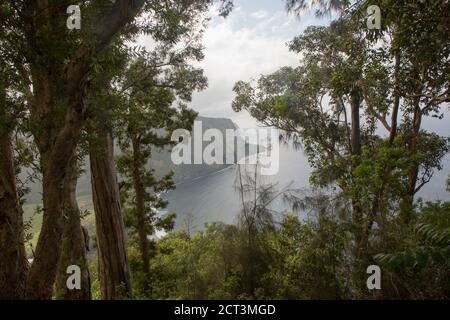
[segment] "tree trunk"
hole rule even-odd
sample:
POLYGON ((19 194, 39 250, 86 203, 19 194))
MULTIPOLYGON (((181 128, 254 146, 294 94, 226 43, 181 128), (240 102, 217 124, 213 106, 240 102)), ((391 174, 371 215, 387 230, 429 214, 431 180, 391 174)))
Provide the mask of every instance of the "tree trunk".
POLYGON ((53 286, 56 275, 57 266, 61 251, 61 244, 63 227, 62 216, 62 202, 60 181, 53 179, 52 170, 47 170, 43 175, 43 219, 38 241, 36 248, 34 260, 31 266, 27 281, 27 298, 32 299, 51 299, 53 292, 53 286))
POLYGON ((76 198, 76 191, 77 177, 76 166, 73 166, 70 175, 67 180, 65 185, 64 200, 64 231, 62 243, 62 251, 58 267, 58 272, 56 280, 56 298, 68 300, 91 300, 91 283, 86 254, 86 248, 90 245, 86 241, 82 228, 80 218, 80 213, 76 198), (80 277, 80 289, 75 289, 69 290, 66 283, 69 276, 67 269, 70 265, 75 265, 79 267, 81 272, 80 277))
MULTIPOLYGON (((351 116, 351 154, 358 156, 361 154, 360 121, 359 111, 360 105, 360 98, 359 94, 356 90, 352 90, 350 98, 351 116)), ((353 195, 352 199, 353 221, 355 225, 355 234, 358 242, 360 242, 362 235, 362 211, 358 200, 359 200, 357 195, 353 195)), ((352 163, 353 168, 357 166, 357 163, 352 163)))
MULTIPOLYGON (((408 174, 407 187, 407 192, 405 197, 402 202, 401 211, 402 218, 405 223, 408 223, 410 220, 413 207, 414 198, 416 191, 416 187, 419 170, 419 163, 413 163, 410 169, 408 174)), ((413 119, 413 125, 411 134, 410 141, 409 149, 410 157, 416 155, 418 147, 418 142, 420 131, 422 116, 422 111, 419 105, 419 100, 417 100, 415 104, 414 114, 413 119)))
MULTIPOLYGON (((123 0, 117 2, 109 9, 100 14, 94 23, 91 34, 78 44, 79 48, 64 61, 46 61, 55 54, 49 51, 45 43, 51 39, 41 35, 53 34, 54 28, 61 28, 58 19, 63 22, 65 18, 57 15, 52 6, 48 6, 48 1, 33 1, 27 8, 32 12, 43 12, 39 15, 33 14, 33 25, 25 26, 26 45, 36 48, 30 55, 30 66, 33 88, 33 98, 30 102, 33 134, 38 145, 43 169, 43 202, 44 210, 42 226, 35 254, 35 258, 27 278, 26 293, 27 297, 33 299, 51 299, 58 264, 61 252, 61 243, 63 231, 62 211, 65 175, 77 144, 81 129, 84 124, 86 107, 84 100, 92 63, 102 50, 106 48, 118 32, 142 10, 145 0, 123 0), (57 119, 61 106, 67 106, 61 119, 57 119)), ((99 218, 100 222, 112 224, 113 229, 121 229, 120 223, 116 218, 109 222, 99 218)), ((123 243, 123 234, 116 241, 121 247, 123 243)), ((105 219, 116 215, 106 213, 105 219)), ((104 179, 100 175, 99 180, 104 179)), ((124 251, 123 247, 118 251, 124 251)))
POLYGON ((350 97, 351 115, 351 137, 352 155, 361 155, 361 143, 360 122, 360 112, 359 114, 360 104, 361 100, 359 92, 357 90, 353 90, 350 97))
POLYGON ((98 129, 96 133, 97 138, 95 146, 91 143, 90 152, 91 180, 95 213, 100 285, 103 299, 118 299, 124 296, 131 296, 131 286, 129 266, 126 245, 125 231, 121 208, 115 163, 113 157, 113 141, 111 132, 106 130, 98 129))
POLYGON ((3 132, 5 128, 0 128, 0 169, 0 300, 9 299, 18 299, 23 298, 26 275, 28 267, 25 252, 23 230, 23 222, 22 209, 20 205, 17 193, 13 154, 11 145, 9 132, 3 132))
POLYGON ((73 158, 79 135, 81 129, 83 116, 82 111, 78 112, 69 106, 69 109, 64 127, 48 136, 41 136, 37 135, 37 141, 40 152, 43 171, 43 208, 44 210, 42 224, 35 253, 35 258, 32 264, 28 275, 27 282, 26 294, 29 299, 50 299, 53 294, 53 287, 56 277, 58 263, 61 255, 63 228, 64 227, 63 220, 64 188, 67 172, 70 171, 70 164, 73 158))
POLYGON ((81 130, 84 124, 86 106, 83 100, 85 84, 83 84, 73 96, 65 96, 55 84, 56 81, 65 82, 62 78, 50 72, 40 65, 32 63, 31 67, 33 80, 33 98, 30 102, 31 107, 31 116, 30 127, 39 151, 42 170, 43 202, 43 219, 35 254, 35 258, 32 264, 28 275, 26 287, 26 294, 29 299, 50 299, 53 294, 53 288, 56 277, 58 263, 60 258, 63 230, 64 225, 62 220, 64 196, 64 187, 67 174, 70 170, 70 165, 75 153, 81 130), (55 116, 55 110, 64 111, 64 118, 55 116))
POLYGON ((135 191, 135 211, 137 219, 137 229, 140 243, 140 247, 143 266, 143 270, 145 277, 143 284, 143 288, 146 293, 149 289, 150 270, 149 263, 150 256, 149 249, 149 242, 147 238, 147 225, 144 199, 145 193, 145 189, 140 168, 143 165, 142 160, 142 156, 139 142, 137 138, 132 139, 133 153, 133 183, 135 191))
POLYGON ((399 80, 400 60, 400 54, 397 49, 394 58, 395 62, 394 71, 394 100, 392 113, 391 120, 391 131, 389 137, 389 143, 391 146, 397 134, 397 123, 398 113, 400 105, 400 97, 399 86, 400 78, 399 80))
MULTIPOLYGON (((418 150, 418 142, 420 131, 422 116, 421 109, 419 105, 419 101, 418 100, 415 107, 414 116, 412 134, 411 138, 410 149, 411 156, 415 155, 418 150)), ((415 164, 411 169, 408 178, 408 194, 412 197, 414 196, 418 174, 419 165, 415 164)))
MULTIPOLYGON (((357 261, 355 273, 356 281, 362 283, 365 276, 363 268, 358 267, 365 264, 367 259, 367 251, 368 241, 367 241, 363 211, 360 201, 360 196, 357 190, 356 190, 351 199, 352 205, 352 217, 353 231, 355 239, 355 256, 357 261)), ((356 160, 352 159, 352 170, 359 165, 359 157, 361 154, 361 143, 360 120, 360 115, 359 111, 360 107, 361 99, 359 92, 355 88, 350 94, 351 120, 351 152, 352 156, 357 156, 356 160)))

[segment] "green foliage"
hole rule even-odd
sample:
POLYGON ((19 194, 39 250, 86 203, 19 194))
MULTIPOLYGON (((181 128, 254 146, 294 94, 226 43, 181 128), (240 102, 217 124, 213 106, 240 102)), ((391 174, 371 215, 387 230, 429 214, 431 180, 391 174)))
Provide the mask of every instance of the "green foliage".
MULTIPOLYGON (((294 146, 301 145, 313 170, 309 180, 313 186, 321 188, 338 188, 338 196, 341 200, 339 225, 351 238, 346 254, 350 261, 351 277, 349 291, 352 297, 368 297, 363 281, 366 266, 374 262, 372 257, 380 252, 404 252, 384 256, 383 263, 406 267, 403 262, 417 263, 416 267, 435 260, 440 280, 447 265, 444 261, 448 252, 446 231, 438 231, 430 224, 417 221, 415 195, 432 177, 435 172, 442 169, 442 160, 449 150, 449 139, 421 129, 422 118, 428 115, 443 119, 445 102, 449 102, 448 76, 450 44, 442 39, 448 39, 448 1, 381 1, 383 21, 381 30, 371 31, 366 28, 366 7, 377 3, 358 2, 351 5, 346 1, 312 1, 324 12, 339 10, 339 16, 328 26, 311 26, 289 43, 289 49, 301 55, 300 65, 296 67, 284 67, 269 75, 263 75, 254 82, 237 81, 233 89, 236 94, 232 107, 237 112, 245 110, 260 123, 281 129, 286 140, 291 140, 294 146), (409 248, 415 242, 416 250, 409 248), (421 246, 416 242, 425 241, 421 246)), ((448 295, 436 281, 427 286, 423 272, 417 281, 419 289, 402 287, 402 279, 406 287, 413 284, 412 271, 406 269, 404 280, 399 271, 387 277, 383 297, 434 297, 448 295)), ((288 9, 296 13, 308 9, 307 1, 287 1, 288 9)))
POLYGON ((407 233, 407 237, 403 239, 397 246, 401 250, 391 253, 380 253, 374 256, 375 260, 390 271, 395 278, 398 286, 405 288, 409 297, 418 299, 429 298, 443 298, 448 297, 450 290, 448 279, 450 275, 450 202, 442 202, 431 203, 429 202, 420 206, 416 224, 411 233, 407 233))
POLYGON ((124 208, 125 224, 129 231, 131 269, 133 273, 135 297, 145 297, 149 294, 151 279, 148 265, 154 255, 155 239, 147 239, 159 231, 167 231, 173 229, 176 217, 175 212, 163 215, 158 212, 169 204, 160 194, 175 188, 173 173, 162 175, 149 165, 154 149, 170 150, 174 143, 171 139, 172 132, 177 129, 190 129, 197 113, 187 107, 186 103, 191 102, 192 92, 206 88, 207 81, 201 69, 193 67, 190 63, 204 59, 200 41, 206 19, 202 13, 207 9, 208 2, 189 1, 181 6, 174 6, 169 11, 158 8, 164 4, 155 4, 155 12, 164 22, 161 29, 155 24, 155 30, 149 29, 144 32, 156 32, 158 36, 151 51, 141 48, 133 52, 133 58, 128 60, 124 65, 121 73, 115 76, 106 95, 107 98, 115 97, 117 107, 111 117, 115 128, 114 132, 118 138, 121 153, 117 158, 117 165, 122 178, 121 187, 121 198, 124 208))
POLYGON ((248 235, 245 228, 217 223, 205 225, 205 229, 191 237, 182 231, 172 233, 157 243, 157 254, 152 261, 152 272, 155 276, 153 286, 153 298, 172 299, 182 298, 189 299, 307 299, 328 298, 333 299, 342 298, 346 295, 345 272, 345 259, 343 254, 348 238, 336 222, 324 217, 318 222, 300 222, 295 215, 287 215, 276 230, 258 234, 258 244, 251 249, 258 252, 257 259, 249 259, 252 255, 247 240, 248 235), (253 290, 249 291, 249 272, 253 273, 253 290))
POLYGON ((282 221, 280 229, 269 238, 269 245, 276 253, 277 264, 272 267, 270 273, 264 276, 270 288, 273 288, 270 296, 281 299, 341 299, 347 296, 348 285, 346 277, 346 271, 349 266, 344 254, 345 250, 349 243, 350 238, 341 225, 331 217, 322 216, 316 221, 300 222, 296 216, 289 215, 282 221))
POLYGON ((379 263, 383 269, 383 290, 377 297, 367 291, 361 291, 361 286, 353 276, 355 269, 351 256, 352 237, 344 220, 336 218, 334 214, 321 214, 310 220, 300 221, 296 215, 291 214, 285 215, 278 227, 268 232, 258 232, 258 241, 251 247, 258 252, 257 259, 249 259, 252 255, 248 245, 248 229, 241 227, 219 223, 206 224, 204 229, 191 236, 183 231, 172 232, 156 244, 157 252, 151 263, 153 279, 152 299, 318 299, 381 298, 448 298, 449 252, 449 203, 428 203, 419 210, 417 228, 405 238, 400 235, 401 243, 395 243, 396 247, 404 246, 404 250, 397 253, 375 255, 375 263, 379 263), (252 290, 248 291, 250 278, 254 280, 252 290), (253 277, 249 277, 249 270, 253 277))
MULTIPOLYGON (((313 169, 310 181, 315 188, 339 188, 336 194, 306 198, 295 205, 305 209, 308 201, 315 202, 313 219, 301 221, 294 215, 286 215, 278 225, 268 205, 280 194, 271 186, 259 193, 257 177, 240 177, 242 209, 237 227, 213 222, 194 235, 181 231, 172 232, 159 241, 146 239, 158 229, 169 230, 174 228, 175 213, 160 216, 157 211, 168 206, 161 193, 174 188, 171 174, 160 177, 147 165, 155 148, 171 148, 170 134, 177 128, 190 128, 197 114, 187 107, 194 91, 205 89, 207 82, 202 70, 191 65, 203 59, 201 37, 208 19, 205 15, 213 0, 192 0, 144 1, 142 16, 116 28, 111 35, 102 15, 118 8, 120 2, 105 0, 83 2, 83 29, 77 32, 67 31, 65 10, 72 2, 51 0, 44 9, 41 1, 16 1, 0 5, 0 133, 14 148, 16 175, 25 167, 33 167, 34 172, 18 185, 19 199, 28 191, 24 183, 37 179, 36 173, 46 168, 61 134, 66 134, 73 151, 79 145, 77 156, 82 160, 88 141, 95 150, 95 138, 90 129, 78 136, 89 117, 89 128, 112 132, 118 137, 121 153, 117 163, 123 179, 121 187, 125 221, 130 236, 129 253, 136 298, 186 299, 330 299, 380 297, 387 298, 448 298, 450 294, 450 203, 414 203, 414 196, 442 166, 442 159, 449 151, 449 139, 421 129, 422 116, 444 117, 443 104, 449 101, 450 47, 449 38, 448 1, 414 1, 383 0, 372 2, 287 0, 287 9, 297 14, 313 6, 319 16, 337 10, 340 16, 328 26, 311 26, 289 43, 289 49, 303 56, 299 66, 282 68, 274 73, 262 76, 254 83, 238 81, 233 89, 237 95, 231 106, 236 112, 246 110, 259 122, 282 129, 285 139, 302 146, 313 169), (383 265, 383 291, 375 296, 365 291, 364 268, 373 261, 383 265), (369 4, 378 4, 383 10, 382 29, 374 31, 367 30, 365 10, 369 4), (137 47, 127 48, 126 43, 133 42, 139 35, 149 35, 153 43, 152 50, 137 47), (258 194, 257 200, 248 199, 248 193, 258 194), (35 144, 42 154, 38 164, 35 144), (397 125, 398 111, 403 121, 397 125), (379 128, 386 129, 385 135, 379 134, 379 128), (407 219, 399 219, 406 212, 407 219)), ((25 212, 25 240, 34 243, 42 217, 25 212)), ((93 298, 101 297, 95 261, 92 266, 93 298)), ((225 17, 234 6, 231 0, 220 0, 220 14, 225 17)), ((64 163, 60 172, 53 172, 54 176, 64 176, 64 163)), ((85 210, 80 218, 90 218, 85 210)))

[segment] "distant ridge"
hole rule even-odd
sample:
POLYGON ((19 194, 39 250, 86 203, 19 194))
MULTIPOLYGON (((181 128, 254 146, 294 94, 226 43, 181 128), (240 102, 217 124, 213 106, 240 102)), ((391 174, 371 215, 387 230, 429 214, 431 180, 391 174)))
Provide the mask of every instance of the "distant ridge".
MULTIPOLYGON (((224 164, 215 164, 211 165, 203 164, 188 164, 174 165, 171 160, 170 149, 168 148, 161 150, 155 148, 152 152, 152 158, 147 165, 155 170, 155 175, 159 178, 170 172, 170 170, 174 171, 174 180, 177 184, 192 180, 224 169, 230 165, 224 164)), ((240 128, 230 119, 226 118, 217 118, 198 116, 195 121, 202 121, 203 134, 207 130, 213 128, 220 130, 225 138, 225 130, 230 129, 236 130, 240 128)), ((92 192, 90 180, 89 159, 85 159, 84 172, 78 180, 77 189, 77 197, 90 196, 92 192)), ((30 191, 25 197, 27 203, 37 203, 41 202, 42 187, 39 181, 29 184, 30 191)), ((203 143, 203 149, 208 144, 203 143)), ((116 154, 119 152, 116 145, 116 154)), ((224 147, 226 142, 224 140, 224 147)), ((25 176, 23 173, 22 178, 25 176)), ((119 175, 119 181, 121 180, 119 175)))

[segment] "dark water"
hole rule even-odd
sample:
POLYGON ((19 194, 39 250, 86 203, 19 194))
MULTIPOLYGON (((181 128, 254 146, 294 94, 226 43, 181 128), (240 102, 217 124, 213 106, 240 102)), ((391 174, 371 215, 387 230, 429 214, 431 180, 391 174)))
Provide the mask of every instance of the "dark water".
MULTIPOLYGON (((179 184, 176 189, 165 195, 169 202, 168 211, 177 213, 176 227, 186 227, 187 222, 193 230, 203 227, 205 222, 221 221, 227 223, 236 223, 236 217, 240 209, 240 203, 239 196, 235 189, 236 166, 232 166, 223 170, 192 181, 179 184)), ((306 158, 301 150, 294 151, 290 146, 280 145, 280 164, 278 174, 264 177, 265 182, 276 183, 279 189, 290 185, 290 188, 309 188, 308 180, 311 171, 306 158)), ((427 200, 450 200, 450 193, 445 191, 445 182, 449 172, 450 164, 450 158, 446 156, 444 170, 436 174, 428 185, 420 191, 419 196, 427 200)), ((290 210, 289 205, 281 201, 276 201, 271 207, 281 214, 290 210)))

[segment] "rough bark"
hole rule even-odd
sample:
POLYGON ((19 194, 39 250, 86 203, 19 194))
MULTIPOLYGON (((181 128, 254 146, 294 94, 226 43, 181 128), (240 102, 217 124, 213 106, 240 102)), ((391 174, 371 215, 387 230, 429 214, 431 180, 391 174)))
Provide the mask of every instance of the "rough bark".
POLYGON ((62 213, 64 196, 63 187, 66 173, 85 119, 85 106, 86 88, 93 60, 112 40, 119 31, 141 11, 144 0, 117 0, 112 7, 99 15, 93 22, 92 34, 87 37, 73 54, 67 57, 65 64, 51 63, 54 52, 49 52, 43 34, 61 34, 61 25, 54 19, 67 19, 53 10, 59 10, 57 6, 48 6, 47 0, 30 3, 26 10, 32 15, 33 26, 24 26, 27 44, 34 49, 29 53, 30 67, 33 83, 33 96, 30 102, 32 123, 34 127, 33 134, 38 145, 43 167, 43 202, 44 210, 42 226, 35 254, 35 259, 28 274, 26 292, 27 297, 33 299, 48 299, 52 296, 57 267, 61 252, 61 243, 63 231, 62 213), (64 110, 63 116, 59 121, 54 118, 64 110))
POLYGON ((74 156, 74 152, 77 142, 77 138, 81 129, 81 123, 82 115, 74 111, 68 113, 68 120, 70 124, 59 131, 55 138, 56 140, 49 150, 45 146, 48 142, 38 139, 38 146, 40 151, 43 167, 43 207, 44 211, 42 225, 35 253, 35 258, 31 266, 27 281, 27 297, 31 299, 50 299, 53 294, 53 285, 56 277, 57 267, 60 258, 62 241, 63 227, 64 185, 69 164, 74 156))
POLYGON ((395 83, 394 88, 394 100, 391 118, 391 129, 389 137, 389 143, 391 146, 397 134, 397 121, 399 108, 400 104, 399 79, 400 61, 400 54, 398 51, 395 53, 394 60, 395 60, 394 64, 394 79, 395 83))
POLYGON ((137 229, 139 238, 142 262, 143 264, 143 271, 145 275, 143 286, 144 291, 150 290, 149 289, 150 269, 149 264, 150 255, 149 250, 149 242, 147 238, 147 232, 145 214, 146 216, 144 199, 145 193, 145 189, 140 168, 142 162, 142 156, 139 142, 137 138, 134 139, 132 139, 133 155, 133 184, 135 191, 135 210, 137 221, 137 229))
MULTIPOLYGON (((359 156, 361 153, 361 144, 360 121, 360 117, 359 113, 360 105, 360 97, 358 92, 355 90, 351 92, 350 100, 351 122, 351 131, 350 135, 351 151, 352 156, 359 156)), ((353 215, 355 223, 360 223, 362 218, 361 215, 361 209, 358 204, 357 201, 353 201, 353 215)), ((353 166, 356 166, 357 164, 353 162, 353 166)))
POLYGON ((90 155, 91 179, 96 222, 96 229, 99 269, 99 275, 102 299, 118 299, 124 296, 131 296, 131 287, 129 265, 126 247, 125 231, 121 208, 115 163, 113 157, 113 142, 112 135, 110 131, 99 129, 96 133, 96 143, 94 147, 91 143, 90 155))
POLYGON ((62 244, 62 252, 59 263, 56 281, 56 298, 68 300, 87 300, 91 299, 91 283, 86 254, 86 249, 89 245, 86 241, 82 228, 80 218, 80 212, 76 198, 76 189, 77 179, 76 168, 73 167, 71 173, 66 182, 64 193, 64 207, 63 216, 64 230, 62 244), (70 274, 67 274, 67 269, 71 264, 80 267, 81 275, 81 288, 69 290, 66 283, 70 274))
MULTIPOLYGON (((365 254, 367 247, 367 240, 365 236, 365 232, 363 214, 363 209, 359 200, 359 195, 356 191, 352 198, 352 216, 354 231, 356 246, 356 255, 357 259, 364 259, 365 254)), ((352 156, 361 156, 361 142, 360 119, 360 109, 361 97, 358 90, 354 89, 350 94, 351 125, 351 148, 352 156)), ((353 168, 357 166, 359 162, 358 158, 352 162, 353 168)))
POLYGON ((24 243, 22 211, 17 194, 13 155, 9 133, 5 132, 0 132, 0 300, 9 299, 19 299, 23 297, 26 274, 28 267, 28 263, 26 259, 24 243))
POLYGON ((356 90, 352 91, 350 96, 351 116, 351 137, 352 155, 361 155, 361 143, 360 120, 360 112, 359 112, 361 100, 360 93, 356 90))
MULTIPOLYGON (((405 197, 401 206, 401 212, 402 218, 405 223, 409 222, 411 218, 413 204, 416 191, 416 186, 418 177, 419 169, 419 163, 413 163, 408 173, 407 188, 407 192, 405 197)), ((419 105, 419 100, 416 100, 415 106, 412 127, 409 146, 409 153, 411 157, 417 154, 418 148, 418 141, 419 137, 422 118, 422 111, 419 105)))
MULTIPOLYGON (((410 147, 410 153, 413 155, 417 153, 418 149, 418 142, 421 124, 422 115, 421 108, 417 105, 415 108, 412 133, 410 147)), ((419 169, 419 165, 415 164, 411 169, 408 178, 408 195, 412 197, 414 196, 415 192, 418 174, 419 169)))

